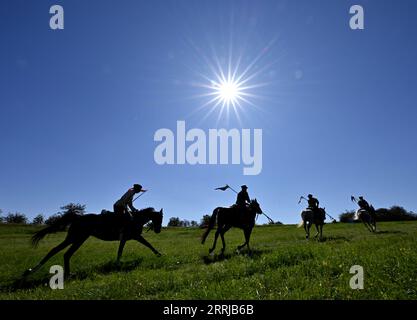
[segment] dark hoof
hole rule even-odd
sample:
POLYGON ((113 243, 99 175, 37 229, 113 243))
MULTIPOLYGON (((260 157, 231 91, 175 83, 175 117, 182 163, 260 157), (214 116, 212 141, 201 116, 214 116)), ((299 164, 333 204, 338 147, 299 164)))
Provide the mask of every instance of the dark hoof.
POLYGON ((157 257, 161 257, 163 255, 161 253, 157 252, 156 255, 157 257))

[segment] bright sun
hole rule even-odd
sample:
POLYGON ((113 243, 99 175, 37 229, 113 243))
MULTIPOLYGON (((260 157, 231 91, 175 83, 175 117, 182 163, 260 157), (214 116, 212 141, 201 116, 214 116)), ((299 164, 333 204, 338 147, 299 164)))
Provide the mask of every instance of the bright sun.
MULTIPOLYGON (((232 58, 232 49, 230 47, 229 58, 219 59, 215 53, 211 56, 201 55, 205 63, 205 72, 195 72, 206 81, 202 83, 193 83, 199 87, 204 88, 206 92, 196 97, 208 97, 207 101, 197 110, 208 107, 208 111, 204 118, 208 117, 212 113, 216 110, 219 110, 218 121, 220 120, 225 111, 227 121, 229 118, 229 112, 233 111, 240 123, 240 112, 244 112, 245 106, 250 105, 257 108, 257 105, 252 101, 260 98, 258 88, 267 86, 270 82, 259 82, 260 78, 265 76, 263 74, 273 66, 278 60, 265 64, 261 62, 261 58, 268 52, 274 41, 271 41, 267 46, 263 48, 257 56, 252 60, 245 59, 248 63, 243 63, 243 58, 241 54, 235 59, 232 58)), ((201 52, 197 47, 199 54, 201 52)))
POLYGON ((229 105, 235 106, 241 98, 241 88, 238 82, 231 80, 233 79, 229 79, 227 80, 223 80, 219 83, 214 83, 213 88, 218 98, 222 103, 224 105, 227 107, 231 106, 229 105))
POLYGON ((233 110, 240 122, 240 118, 238 112, 242 107, 244 103, 253 105, 254 104, 247 99, 256 96, 248 91, 260 85, 248 85, 247 83, 253 76, 245 76, 249 68, 242 73, 238 74, 238 66, 234 69, 233 73, 230 65, 225 73, 219 64, 218 71, 217 71, 212 67, 214 78, 205 77, 209 82, 209 84, 202 84, 199 86, 209 89, 207 93, 201 96, 208 96, 212 98, 201 107, 212 105, 211 109, 207 115, 214 111, 218 106, 220 110, 218 118, 219 120, 225 110, 228 117, 229 110, 233 110))

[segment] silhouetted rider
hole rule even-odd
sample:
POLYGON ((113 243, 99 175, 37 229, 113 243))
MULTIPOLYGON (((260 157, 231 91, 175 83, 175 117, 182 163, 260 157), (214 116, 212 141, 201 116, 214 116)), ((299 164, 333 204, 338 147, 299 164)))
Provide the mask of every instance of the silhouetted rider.
POLYGON ((118 214, 129 215, 130 217, 130 214, 128 210, 128 208, 132 211, 137 211, 137 210, 133 205, 133 198, 135 194, 140 192, 144 190, 142 190, 142 186, 138 184, 134 184, 133 188, 131 188, 117 201, 114 204, 113 209, 114 207, 114 212, 118 214))
POLYGON ((248 187, 246 185, 242 185, 241 187, 241 191, 238 193, 236 201, 236 205, 241 208, 246 208, 249 203, 250 203, 250 199, 249 195, 247 191, 248 187))
POLYGON ((362 197, 364 196, 360 196, 358 201, 357 204, 359 205, 360 209, 366 210, 368 211, 370 210, 370 206, 368 202, 362 197))
POLYGON ((309 194, 308 197, 307 202, 308 200, 308 209, 312 210, 317 216, 318 213, 323 220, 325 219, 325 214, 324 210, 320 209, 318 199, 314 198, 312 194, 309 194))
POLYGON ((134 195, 140 192, 144 192, 144 190, 142 190, 142 186, 139 184, 134 184, 133 188, 130 188, 119 200, 115 202, 113 207, 114 211, 116 214, 120 214, 123 218, 123 224, 120 236, 121 238, 124 228, 129 224, 132 219, 132 216, 129 211, 128 208, 133 212, 139 211, 133 206, 133 199, 134 195))
POLYGON ((376 218, 376 212, 373 206, 368 203, 363 197, 364 196, 359 196, 359 199, 357 203, 360 208, 359 210, 364 210, 368 212, 375 221, 376 218))
POLYGON ((310 209, 315 210, 319 208, 319 203, 318 199, 314 198, 312 194, 308 194, 308 204, 309 208, 312 208, 310 209))

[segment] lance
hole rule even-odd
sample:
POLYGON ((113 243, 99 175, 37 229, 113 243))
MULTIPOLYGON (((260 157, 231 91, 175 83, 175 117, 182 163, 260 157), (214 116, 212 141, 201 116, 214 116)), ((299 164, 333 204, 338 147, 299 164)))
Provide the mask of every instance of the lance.
POLYGON ((133 202, 143 195, 146 191, 147 193, 147 190, 141 190, 142 193, 140 194, 135 198, 134 198, 132 202, 133 202))
POLYGON ((307 199, 305 197, 301 196, 298 202, 298 204, 300 204, 302 200, 306 200, 307 202, 307 199))

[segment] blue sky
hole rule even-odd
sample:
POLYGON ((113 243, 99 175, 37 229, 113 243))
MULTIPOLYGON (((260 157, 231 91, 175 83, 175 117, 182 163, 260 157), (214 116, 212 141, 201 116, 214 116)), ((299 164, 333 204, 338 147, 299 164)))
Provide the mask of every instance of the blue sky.
MULTIPOLYGON (((198 220, 218 206, 226 206, 235 202, 234 194, 212 190, 227 183, 237 188, 246 183, 252 198, 257 198, 265 212, 273 218, 288 223, 297 223, 302 206, 297 204, 300 195, 314 193, 332 216, 354 207, 349 195, 363 195, 378 208, 399 205, 417 212, 416 192, 417 82, 417 3, 413 1, 262 1, 27 1, 10 0, 0 2, 0 36, 2 43, 0 54, 0 207, 4 213, 18 211, 32 217, 39 213, 51 215, 68 202, 85 203, 89 212, 98 212, 111 206, 133 183, 140 183, 150 190, 136 203, 137 207, 165 208, 166 220, 174 216, 190 220, 198 220), (241 165, 171 165, 159 166, 152 157, 157 144, 152 137, 159 128, 175 129, 177 120, 185 120, 187 128, 261 128, 263 132, 263 170, 259 176, 243 176, 241 165), (207 97, 195 97, 207 92, 194 84, 204 82, 201 73, 212 77, 206 59, 218 58, 223 66, 228 59, 232 47, 232 62, 241 56, 242 65, 248 65, 261 54, 251 71, 259 73, 251 80, 252 84, 267 83, 262 87, 253 89, 255 107, 244 103, 239 111, 240 121, 232 112, 229 118, 219 117, 218 109, 206 117, 208 108, 198 109, 207 101, 207 97), (365 30, 354 31, 349 28, 349 7, 354 4, 362 4, 365 11, 365 30), (49 28, 49 6, 61 4, 65 11, 65 30, 54 31, 49 28)), ((267 222, 262 216, 258 222, 267 222)))

